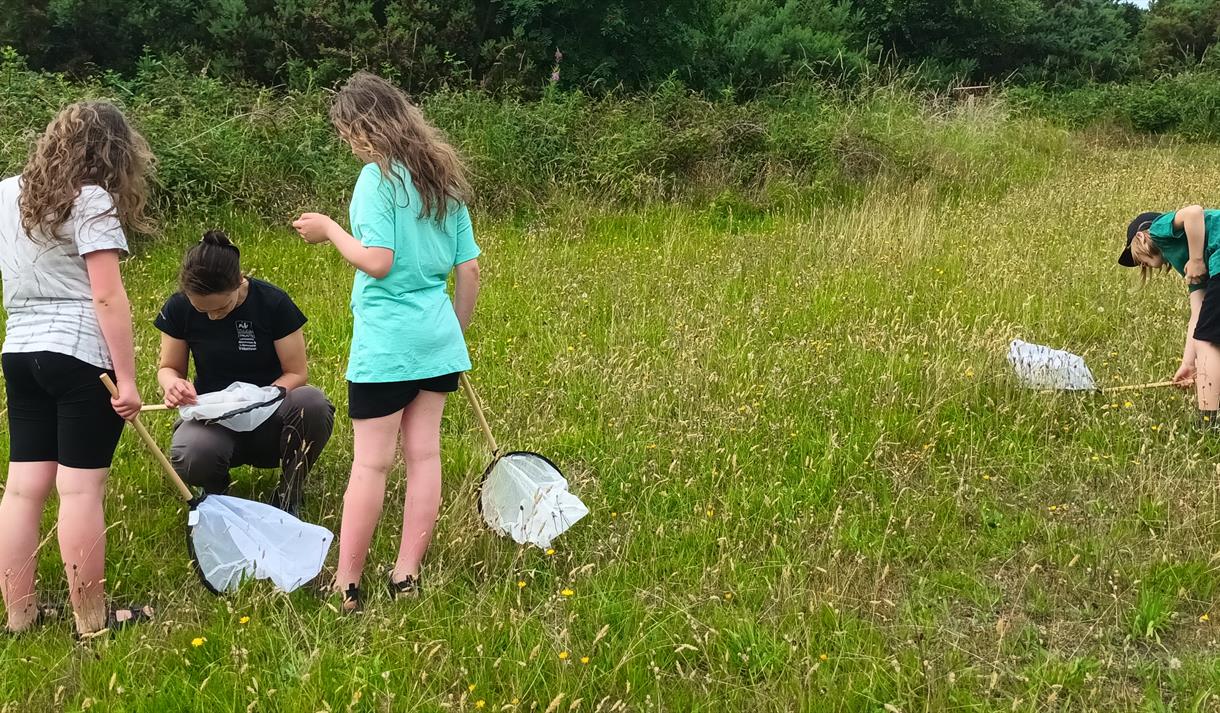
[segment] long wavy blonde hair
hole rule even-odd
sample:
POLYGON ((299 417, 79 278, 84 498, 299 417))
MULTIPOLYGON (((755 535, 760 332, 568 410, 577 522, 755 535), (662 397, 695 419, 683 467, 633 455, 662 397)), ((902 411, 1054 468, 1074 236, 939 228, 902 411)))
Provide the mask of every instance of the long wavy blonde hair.
POLYGON ((388 81, 367 72, 358 72, 349 79, 333 99, 329 116, 338 133, 355 150, 374 159, 384 176, 401 176, 391 168, 396 161, 406 167, 423 203, 420 215, 443 221, 452 202, 468 203, 471 191, 463 161, 441 132, 427 121, 418 107, 412 104, 404 93, 388 81))
POLYGON ((148 177, 153 168, 154 158, 145 139, 131 127, 120 110, 110 103, 102 101, 86 101, 68 105, 54 117, 34 147, 22 172, 19 205, 22 228, 34 242, 45 245, 56 243, 58 229, 71 217, 77 196, 84 185, 97 185, 114 196, 115 208, 110 212, 126 230, 147 233, 152 231, 154 225, 145 214, 148 190, 148 177))

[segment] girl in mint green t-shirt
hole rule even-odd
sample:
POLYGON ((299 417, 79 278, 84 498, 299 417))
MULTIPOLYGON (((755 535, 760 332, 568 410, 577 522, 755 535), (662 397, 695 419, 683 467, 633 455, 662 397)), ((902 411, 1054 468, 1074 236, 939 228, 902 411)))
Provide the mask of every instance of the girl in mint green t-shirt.
POLYGON ((440 505, 440 425, 446 394, 457 390, 459 374, 471 366, 463 334, 472 315, 479 287, 478 250, 466 205, 470 189, 458 154, 399 89, 379 77, 363 72, 354 75, 335 97, 329 114, 334 126, 358 158, 366 163, 357 180, 350 206, 351 235, 328 216, 306 212, 293 225, 308 243, 330 243, 356 270, 351 299, 354 324, 347 373, 355 455, 344 501, 335 586, 344 596, 344 611, 357 611, 361 604, 360 579, 385 494, 386 474, 391 467, 400 433, 407 476, 402 538, 397 560, 388 577, 391 597, 420 591, 419 568, 432 536, 440 505), (445 288, 450 272, 455 273, 454 299, 445 288))

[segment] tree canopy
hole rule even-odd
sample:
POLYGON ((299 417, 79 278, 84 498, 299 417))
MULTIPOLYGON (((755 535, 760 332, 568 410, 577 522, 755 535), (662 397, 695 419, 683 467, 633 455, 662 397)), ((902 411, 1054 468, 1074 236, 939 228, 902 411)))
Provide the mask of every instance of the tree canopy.
POLYGON ((283 0, 0 0, 0 45, 12 46, 38 68, 81 73, 103 70, 130 71, 147 55, 177 55, 198 70, 260 83, 300 86, 331 82, 361 67, 389 75, 416 92, 457 85, 504 91, 535 91, 552 82, 584 88, 642 87, 675 78, 696 89, 754 91, 800 75, 851 77, 879 63, 922 67, 925 75, 936 80, 1036 82, 1063 85, 1153 76, 1209 64, 1220 26, 1220 0, 1154 0, 1147 11, 1121 0, 667 0, 283 0))

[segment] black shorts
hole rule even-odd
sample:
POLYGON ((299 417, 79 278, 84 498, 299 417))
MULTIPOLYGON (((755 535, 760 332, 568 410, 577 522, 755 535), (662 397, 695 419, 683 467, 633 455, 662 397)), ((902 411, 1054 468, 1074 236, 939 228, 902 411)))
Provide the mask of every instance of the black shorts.
POLYGON ((1220 275, 1207 279, 1204 289, 1205 293, 1198 320, 1193 335, 1194 339, 1220 345, 1220 275))
POLYGON ((51 352, 3 353, 2 363, 7 401, 10 442, 10 462, 56 462, 63 466, 85 469, 106 468, 110 465, 125 422, 113 411, 108 390, 98 377, 107 372, 114 379, 114 373, 63 354, 51 352))
POLYGON ((403 409, 422 391, 449 393, 458 390, 460 371, 449 374, 417 380, 377 383, 360 383, 348 382, 349 414, 353 420, 378 418, 390 415, 403 409))

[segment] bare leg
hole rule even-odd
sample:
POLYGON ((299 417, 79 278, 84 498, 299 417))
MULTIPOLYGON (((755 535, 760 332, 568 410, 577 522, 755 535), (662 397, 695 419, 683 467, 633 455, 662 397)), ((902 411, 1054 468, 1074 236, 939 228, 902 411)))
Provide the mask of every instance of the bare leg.
POLYGON ((401 418, 401 411, 387 417, 353 420, 354 440, 354 458, 348 486, 345 494, 339 544, 339 559, 336 575, 336 588, 343 592, 350 584, 358 586, 375 529, 380 516, 385 494, 386 475, 393 462, 401 418))
POLYGON ((1213 343, 1196 340, 1196 388, 1199 410, 1206 412, 1213 412, 1220 408, 1220 347, 1213 343))
POLYGON ((11 631, 21 630, 31 625, 37 617, 37 599, 35 591, 36 556, 43 508, 54 484, 57 464, 53 461, 45 462, 10 462, 6 488, 0 503, 0 587, 7 614, 7 628, 11 631))
POLYGON ((106 538, 103 507, 106 477, 109 469, 81 469, 59 466, 56 482, 60 503, 58 526, 58 537, 78 632, 89 633, 103 629, 107 623, 107 611, 104 587, 106 538))
POLYGON ((402 536, 399 553, 392 576, 397 581, 409 576, 418 577, 420 565, 429 546, 437 519, 441 500, 440 428, 446 394, 426 391, 422 391, 402 413, 402 442, 407 477, 402 536))

